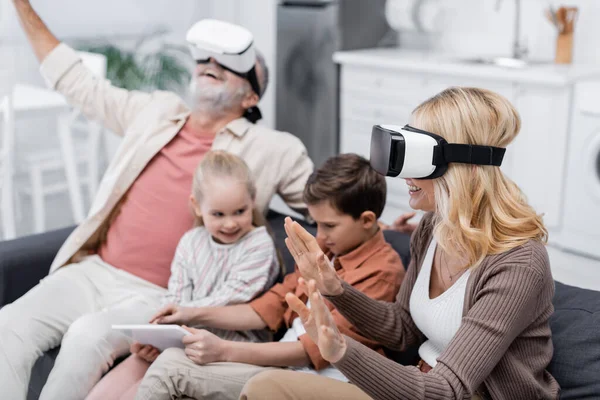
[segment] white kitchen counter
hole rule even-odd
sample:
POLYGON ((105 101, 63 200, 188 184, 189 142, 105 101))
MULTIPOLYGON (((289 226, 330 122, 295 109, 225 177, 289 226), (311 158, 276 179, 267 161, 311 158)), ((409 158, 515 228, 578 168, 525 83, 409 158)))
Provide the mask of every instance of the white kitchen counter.
POLYGON ((470 63, 451 56, 405 50, 393 48, 372 49, 336 52, 333 57, 335 63, 364 67, 374 66, 379 70, 385 69, 403 71, 457 76, 484 79, 492 79, 496 81, 525 82, 529 84, 542 84, 548 86, 564 86, 580 80, 600 77, 600 66, 594 65, 559 65, 551 63, 534 63, 522 68, 509 68, 492 65, 470 63))

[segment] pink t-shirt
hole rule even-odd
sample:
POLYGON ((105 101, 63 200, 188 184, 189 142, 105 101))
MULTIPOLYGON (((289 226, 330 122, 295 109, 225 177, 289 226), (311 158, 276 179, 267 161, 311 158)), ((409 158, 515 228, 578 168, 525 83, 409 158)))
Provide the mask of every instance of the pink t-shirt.
POLYGON ((170 272, 170 268, 178 242, 185 232, 193 227, 193 218, 189 204, 193 174, 196 167, 203 157, 211 148, 214 136, 207 133, 192 132, 186 123, 181 130, 148 164, 128 191, 119 213, 109 228, 106 242, 99 248, 99 255, 105 262, 155 284, 167 288, 170 272))

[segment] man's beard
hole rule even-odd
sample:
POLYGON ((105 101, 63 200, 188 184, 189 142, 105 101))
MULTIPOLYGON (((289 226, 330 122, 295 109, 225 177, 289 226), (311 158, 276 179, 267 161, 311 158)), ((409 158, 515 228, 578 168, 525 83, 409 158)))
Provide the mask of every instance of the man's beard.
POLYGON ((241 87, 236 90, 231 89, 228 85, 216 85, 201 83, 198 79, 194 79, 190 82, 189 93, 190 108, 194 111, 201 110, 210 112, 217 115, 223 115, 239 106, 242 102, 247 92, 245 88, 241 87))

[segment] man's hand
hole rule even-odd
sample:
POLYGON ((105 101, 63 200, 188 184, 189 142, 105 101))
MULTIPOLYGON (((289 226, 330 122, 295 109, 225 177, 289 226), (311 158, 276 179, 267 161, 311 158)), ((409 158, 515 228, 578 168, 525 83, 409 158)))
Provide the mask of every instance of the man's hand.
POLYGON ((136 355, 146 361, 150 363, 154 362, 160 354, 159 350, 150 345, 143 345, 135 341, 130 348, 131 353, 136 355))
POLYGON ((171 304, 166 306, 159 311, 153 316, 149 322, 152 324, 168 324, 189 325, 192 321, 194 314, 195 309, 191 307, 182 307, 175 304, 171 304))
POLYGON ((13 0, 13 3, 17 12, 20 22, 39 61, 43 61, 50 52, 59 45, 60 41, 53 35, 32 7, 29 0, 13 0))
POLYGON ((186 356, 197 364, 202 365, 215 362, 226 361, 225 354, 228 342, 205 330, 185 327, 182 327, 192 334, 183 337, 183 342, 185 346, 185 352, 186 356))

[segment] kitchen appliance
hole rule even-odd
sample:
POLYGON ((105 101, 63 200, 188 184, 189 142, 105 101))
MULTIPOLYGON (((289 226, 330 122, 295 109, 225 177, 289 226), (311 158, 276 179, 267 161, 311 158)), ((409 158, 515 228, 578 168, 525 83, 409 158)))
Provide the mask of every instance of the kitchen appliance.
POLYGON ((385 16, 385 0, 372 0, 306 1, 280 1, 277 11, 276 90, 276 129, 290 132, 302 140, 316 166, 320 165, 329 157, 339 152, 339 79, 338 68, 332 60, 333 53, 339 50, 347 50, 395 45, 397 35, 390 29, 385 16))
POLYGON ((572 123, 571 136, 568 147, 568 160, 565 184, 565 196, 563 222, 563 227, 559 239, 553 241, 566 249, 600 259, 600 82, 584 82, 576 86, 575 95, 575 109, 572 123))

